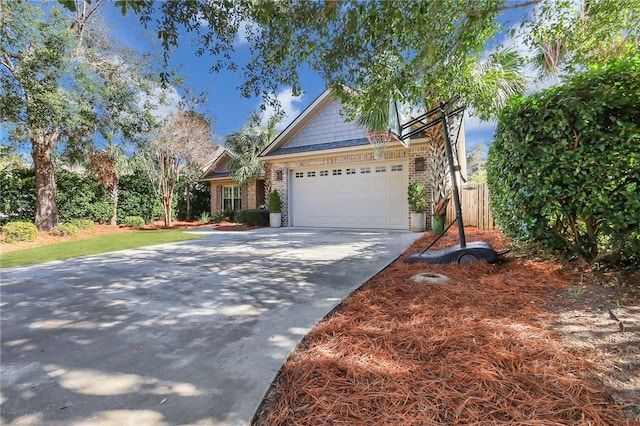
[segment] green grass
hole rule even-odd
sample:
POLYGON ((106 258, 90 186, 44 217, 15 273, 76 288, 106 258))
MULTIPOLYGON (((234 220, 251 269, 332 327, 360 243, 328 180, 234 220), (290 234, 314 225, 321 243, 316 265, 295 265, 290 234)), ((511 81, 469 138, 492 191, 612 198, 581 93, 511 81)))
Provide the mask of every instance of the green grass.
POLYGON ((66 259, 140 247, 158 244, 188 240, 203 237, 200 235, 184 233, 182 229, 169 229, 165 230, 137 231, 105 235, 76 241, 69 241, 11 252, 0 256, 0 268, 29 265, 49 261, 66 259))

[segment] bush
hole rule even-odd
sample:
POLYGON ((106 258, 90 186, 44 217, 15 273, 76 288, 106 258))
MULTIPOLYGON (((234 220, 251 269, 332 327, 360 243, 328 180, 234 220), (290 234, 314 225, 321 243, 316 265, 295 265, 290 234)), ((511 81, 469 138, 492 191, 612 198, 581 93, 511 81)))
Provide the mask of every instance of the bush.
POLYGON ((202 212, 198 219, 198 222, 202 224, 206 224, 210 222, 211 218, 209 213, 207 212, 202 212))
POLYGON ((213 215, 212 220, 215 222, 229 221, 233 221, 234 219, 234 212, 231 210, 219 210, 213 215))
POLYGON ((191 217, 187 217, 186 204, 186 191, 184 179, 181 179, 180 183, 176 191, 176 207, 175 209, 178 220, 191 220, 200 216, 204 212, 208 213, 211 207, 210 184, 209 182, 196 182, 189 190, 191 198, 191 217))
POLYGON ((52 233, 57 236, 77 236, 79 232, 79 228, 75 225, 71 223, 62 223, 53 228, 52 233))
POLYGON ((112 214, 112 209, 111 196, 105 187, 90 176, 83 174, 71 172, 67 170, 56 170, 56 185, 57 191, 56 195, 59 218, 61 222, 71 223, 77 219, 90 219, 94 222, 104 223, 109 221, 112 214))
POLYGON ((604 67, 591 69, 570 79, 567 83, 530 96, 513 99, 501 113, 495 139, 490 149, 487 167, 492 209, 498 224, 507 236, 523 241, 539 241, 554 250, 579 255, 592 262, 599 261, 637 263, 640 257, 640 57, 636 55, 622 60, 617 60, 604 67))
POLYGON ((413 183, 408 186, 408 201, 410 210, 416 213, 421 213, 425 211, 428 205, 428 202, 426 194, 424 190, 424 184, 419 181, 413 183))
POLYGON ((262 209, 248 209, 246 210, 240 210, 235 213, 235 221, 244 224, 248 226, 263 226, 261 227, 269 226, 269 211, 262 209))
POLYGON ((121 223, 126 226, 136 228, 140 228, 144 227, 145 223, 145 221, 142 217, 138 216, 128 216, 123 219, 121 223))
POLYGON ((35 184, 35 174, 33 168, 20 168, 0 172, 0 211, 5 215, 0 215, 0 224, 13 221, 30 222, 35 222, 36 193, 35 184))
POLYGON ((155 194, 154 189, 145 173, 138 170, 134 174, 120 177, 119 186, 119 194, 117 214, 118 218, 124 218, 128 216, 139 216, 143 218, 145 222, 151 223, 163 216, 163 211, 160 203, 155 194))
POLYGON ((4 234, 4 238, 7 243, 10 243, 22 241, 35 241, 38 236, 38 232, 36 227, 33 223, 18 221, 14 222, 10 222, 3 226, 2 230, 4 234))
POLYGON ((269 195, 268 206, 268 211, 271 213, 281 213, 281 199, 279 194, 277 190, 273 190, 269 195))
POLYGON ((76 219, 70 222, 71 223, 81 230, 88 230, 92 229, 95 225, 94 221, 90 219, 76 219))

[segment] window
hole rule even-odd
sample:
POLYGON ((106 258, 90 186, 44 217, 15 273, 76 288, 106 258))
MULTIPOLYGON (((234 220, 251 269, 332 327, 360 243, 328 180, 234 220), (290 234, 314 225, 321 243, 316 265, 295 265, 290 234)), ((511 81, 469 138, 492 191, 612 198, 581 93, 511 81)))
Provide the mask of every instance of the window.
POLYGON ((360 169, 360 173, 363 174, 367 174, 371 173, 371 171, 370 167, 363 167, 360 169))
POLYGON ((403 170, 403 166, 401 165, 392 165, 391 167, 391 171, 394 172, 402 171, 403 170))
POLYGON ((324 171, 320 171, 320 176, 328 176, 328 171, 326 170, 322 170, 324 171))
POLYGON ((296 178, 303 178, 304 176, 304 172, 296 172, 295 175, 296 178))
POLYGON ((311 172, 307 172, 307 177, 314 177, 316 176, 316 172, 314 171, 309 171, 311 172))
POLYGON ((378 173, 382 173, 386 172, 386 167, 384 166, 376 166, 375 168, 375 172, 378 173))
POLYGON ((236 185, 237 186, 223 186, 223 210, 227 211, 232 210, 239 210, 242 208, 241 201, 241 187, 236 185))
POLYGON ((342 173, 342 169, 335 169, 332 171, 332 175, 337 176, 337 175, 341 175, 342 173))
POLYGON ((347 168, 346 170, 346 174, 349 175, 355 175, 356 173, 356 169, 352 168, 347 168))

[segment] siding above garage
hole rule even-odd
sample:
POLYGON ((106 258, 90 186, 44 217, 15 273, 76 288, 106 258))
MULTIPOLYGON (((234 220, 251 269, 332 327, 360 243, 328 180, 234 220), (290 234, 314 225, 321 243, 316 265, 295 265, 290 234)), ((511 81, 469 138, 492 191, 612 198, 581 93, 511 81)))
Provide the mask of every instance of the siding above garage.
POLYGON ((285 147, 289 148, 331 143, 340 142, 348 140, 358 140, 365 139, 366 129, 362 128, 355 122, 348 122, 342 115, 342 107, 339 101, 334 100, 314 116, 312 120, 286 143, 285 147))
MULTIPOLYGON (((381 159, 374 158, 373 148, 366 137, 367 131, 356 123, 347 121, 340 101, 333 99, 328 89, 297 117, 258 157, 265 162, 265 172, 267 193, 273 190, 279 191, 282 201, 282 225, 287 226, 313 226, 345 228, 408 229, 412 227, 407 198, 407 185, 419 181, 425 185, 427 196, 431 196, 431 177, 426 167, 415 165, 427 163, 434 150, 434 145, 441 136, 437 129, 417 135, 411 141, 411 145, 407 148, 397 141, 389 142, 381 159)), ((463 135, 457 153, 462 159, 465 155, 463 135)), ((430 223, 430 214, 428 210, 426 223, 430 223)))

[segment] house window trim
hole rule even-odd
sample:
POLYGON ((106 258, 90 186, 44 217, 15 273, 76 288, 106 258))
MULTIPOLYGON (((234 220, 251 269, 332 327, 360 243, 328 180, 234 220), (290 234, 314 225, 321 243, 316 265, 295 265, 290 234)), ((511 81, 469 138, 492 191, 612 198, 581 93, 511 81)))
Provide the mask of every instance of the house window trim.
POLYGON ((242 209, 242 187, 239 185, 222 185, 222 199, 221 201, 222 205, 222 209, 226 211, 227 210, 237 211, 242 209), (230 199, 225 196, 225 190, 230 187, 231 197, 230 199), (228 209, 225 201, 230 200, 230 209, 228 209), (237 188, 237 194, 235 193, 237 188))

